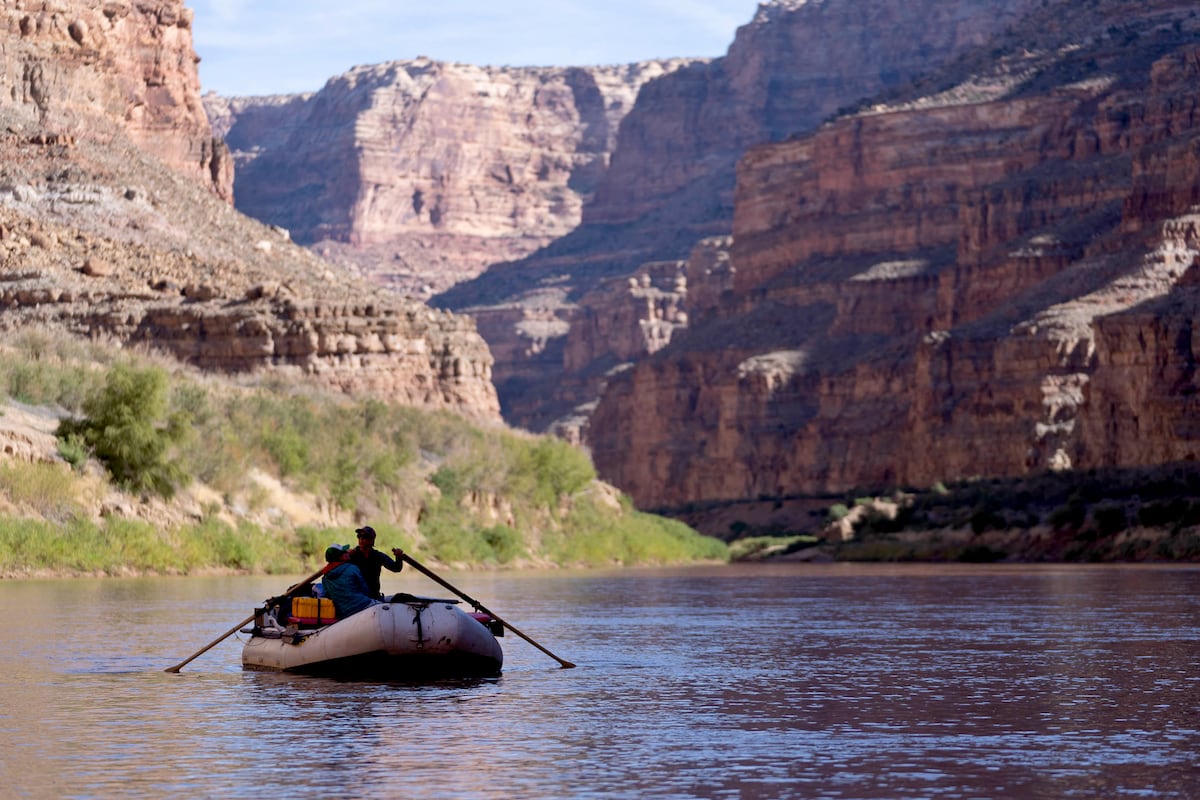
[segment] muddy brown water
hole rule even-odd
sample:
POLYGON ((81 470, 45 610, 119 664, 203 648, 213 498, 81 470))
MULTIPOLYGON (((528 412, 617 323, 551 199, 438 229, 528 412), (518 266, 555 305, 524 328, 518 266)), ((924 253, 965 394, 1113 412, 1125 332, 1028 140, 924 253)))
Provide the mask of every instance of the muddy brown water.
MULTIPOLYGON (((567 670, 511 633, 503 639, 507 666, 497 679, 417 685, 348 682, 244 672, 234 637, 172 674, 163 672, 248 615, 256 603, 288 586, 288 578, 253 577, 14 581, 0 583, 0 782, 6 797, 723 798, 1186 798, 1200 796, 1200 567, 918 566, 789 565, 588 572, 443 574, 452 582, 577 668, 567 670)), ((447 596, 421 575, 385 576, 385 590, 447 596)))

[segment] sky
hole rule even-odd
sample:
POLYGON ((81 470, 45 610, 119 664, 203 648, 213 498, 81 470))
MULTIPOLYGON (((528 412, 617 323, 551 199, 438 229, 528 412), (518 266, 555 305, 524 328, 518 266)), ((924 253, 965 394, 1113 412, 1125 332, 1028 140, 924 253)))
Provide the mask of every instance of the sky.
POLYGON ((356 66, 422 57, 485 66, 582 66, 620 64, 667 57, 712 57, 724 55, 738 27, 752 20, 760 0, 186 0, 195 13, 193 28, 194 46, 200 58, 201 89, 229 96, 294 93, 319 90, 327 80, 356 66))

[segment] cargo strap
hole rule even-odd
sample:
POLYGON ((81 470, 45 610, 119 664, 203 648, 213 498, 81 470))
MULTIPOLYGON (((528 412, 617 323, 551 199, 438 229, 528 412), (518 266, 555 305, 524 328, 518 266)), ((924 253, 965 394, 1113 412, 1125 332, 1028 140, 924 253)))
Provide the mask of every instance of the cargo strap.
POLYGON ((418 648, 422 648, 425 640, 423 633, 422 612, 428 605, 421 605, 419 606, 409 606, 414 609, 414 621, 417 627, 417 637, 414 641, 418 648))

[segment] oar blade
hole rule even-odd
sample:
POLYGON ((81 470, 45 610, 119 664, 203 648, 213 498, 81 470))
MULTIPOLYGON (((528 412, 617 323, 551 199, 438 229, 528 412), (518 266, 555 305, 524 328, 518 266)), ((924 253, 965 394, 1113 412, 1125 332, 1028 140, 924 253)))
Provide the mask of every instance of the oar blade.
MULTIPOLYGON (((164 669, 166 673, 176 674, 180 672, 182 667, 228 638, 255 619, 255 615, 252 614, 225 633, 178 664, 164 669)), ((285 592, 284 597, 289 596, 297 590, 308 585, 324 574, 329 565, 326 565, 309 577, 291 587, 285 592)))

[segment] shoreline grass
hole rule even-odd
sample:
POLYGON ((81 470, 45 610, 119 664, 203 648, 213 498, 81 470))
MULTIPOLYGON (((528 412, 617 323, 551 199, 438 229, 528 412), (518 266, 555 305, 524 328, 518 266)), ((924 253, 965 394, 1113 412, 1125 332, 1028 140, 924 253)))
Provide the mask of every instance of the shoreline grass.
POLYGON ((328 543, 348 541, 356 525, 373 524, 385 542, 437 563, 461 567, 664 565, 728 559, 728 547, 673 520, 636 511, 627 497, 599 480, 587 453, 555 437, 535 435, 453 413, 353 398, 269 374, 230 378, 198 372, 158 354, 80 342, 64 334, 28 331, 0 347, 0 393, 59 420, 57 451, 41 454, 47 464, 0 459, 0 575, 191 574, 204 571, 289 573, 314 569, 328 543), (309 512, 301 517, 328 521, 317 526, 293 522, 277 508, 251 474, 266 476, 309 512))

